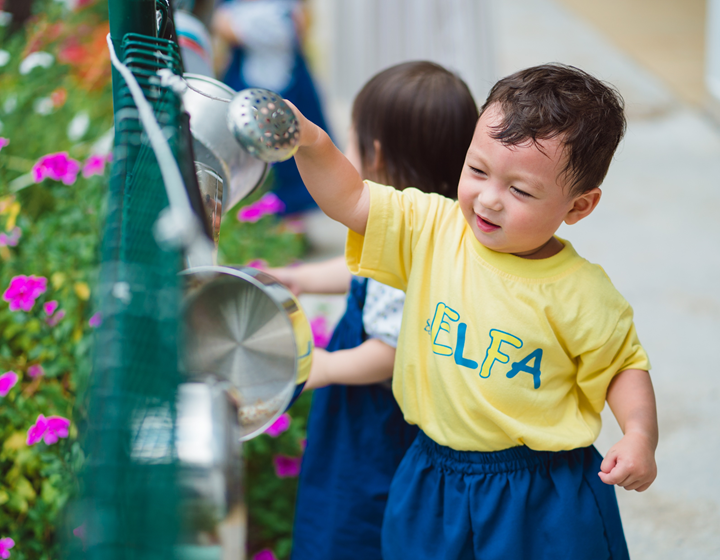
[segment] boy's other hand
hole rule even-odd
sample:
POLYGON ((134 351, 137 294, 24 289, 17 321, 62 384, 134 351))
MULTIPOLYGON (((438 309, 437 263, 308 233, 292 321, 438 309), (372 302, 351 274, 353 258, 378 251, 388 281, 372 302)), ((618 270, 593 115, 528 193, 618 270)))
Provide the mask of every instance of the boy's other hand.
POLYGON ((628 490, 644 491, 650 486, 657 476, 657 468, 654 455, 654 447, 650 438, 640 433, 628 433, 609 450, 601 465, 600 479, 607 484, 620 486, 628 490))
POLYGON ((265 272, 272 276, 285 286, 296 296, 297 296, 303 293, 302 285, 301 284, 297 277, 296 267, 281 267, 279 268, 269 268, 265 269, 265 272))

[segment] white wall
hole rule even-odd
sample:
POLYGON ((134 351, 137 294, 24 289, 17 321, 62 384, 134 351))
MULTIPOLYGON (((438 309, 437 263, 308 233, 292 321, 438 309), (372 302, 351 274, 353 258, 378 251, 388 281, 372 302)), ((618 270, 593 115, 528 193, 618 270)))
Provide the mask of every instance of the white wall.
POLYGON ((458 73, 468 84, 479 105, 483 102, 489 89, 497 79, 492 18, 489 0, 313 0, 313 40, 315 52, 319 55, 319 75, 325 86, 326 96, 337 112, 347 112, 351 101, 362 85, 373 75, 384 68, 403 61, 425 59, 439 63, 458 73))

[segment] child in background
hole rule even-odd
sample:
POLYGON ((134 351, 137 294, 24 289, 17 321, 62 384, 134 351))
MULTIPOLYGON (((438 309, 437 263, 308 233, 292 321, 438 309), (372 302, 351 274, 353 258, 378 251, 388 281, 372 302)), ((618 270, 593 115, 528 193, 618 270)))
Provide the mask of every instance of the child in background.
MULTIPOLYGON (((326 352, 316 349, 313 359, 313 378, 319 383, 330 372, 339 372, 345 383, 314 391, 297 498, 291 560, 381 560, 380 534, 388 491, 397 466, 417 434, 417 427, 405 423, 387 382, 353 387, 353 377, 360 376, 365 384, 391 377, 405 293, 365 278, 352 278, 342 257, 328 261, 269 271, 297 293, 346 293, 350 285, 346 312, 334 332, 326 352)), ((411 187, 453 198, 479 113, 467 86, 459 77, 431 62, 407 62, 379 72, 362 89, 354 100, 348 157, 361 177, 394 185, 399 190, 411 187)))
MULTIPOLYGON (((222 0, 213 17, 212 26, 214 33, 232 46, 232 57, 222 81, 237 91, 255 87, 269 89, 288 99, 324 130, 328 130, 318 92, 302 51, 302 41, 306 25, 304 1, 296 0, 222 0)), ((303 184, 294 162, 289 160, 273 164, 273 190, 286 206, 281 214, 294 214, 317 208, 315 203, 303 184)))
MULTIPOLYGON (((393 377, 393 391, 406 420, 422 430, 395 472, 381 532, 384 560, 417 559, 628 559, 628 555, 613 485, 642 492, 656 477, 657 418, 648 360, 635 331, 632 310, 599 267, 578 256, 569 242, 554 235, 561 223, 574 224, 590 215, 600 200, 602 182, 626 127, 622 99, 614 89, 574 67, 552 64, 522 70, 496 83, 483 106, 459 182, 457 201, 411 189, 400 191, 363 180, 325 134, 299 114, 301 136, 296 158, 301 175, 322 210, 350 228, 345 256, 351 271, 407 291, 393 377), (592 445, 601 429, 600 413, 607 400, 624 434, 603 459, 592 445)), ((342 382, 341 370, 331 370, 322 382, 342 382)))

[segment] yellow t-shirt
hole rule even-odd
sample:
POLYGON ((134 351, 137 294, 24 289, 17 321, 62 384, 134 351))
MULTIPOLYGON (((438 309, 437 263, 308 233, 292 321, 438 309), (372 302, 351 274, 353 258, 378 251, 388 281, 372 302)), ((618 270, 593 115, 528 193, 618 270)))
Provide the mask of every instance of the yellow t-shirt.
POLYGON ((407 291, 402 327, 398 342, 392 389, 407 421, 418 426, 434 441, 457 450, 496 451, 523 444, 535 450, 566 450, 590 445, 598 437, 608 385, 615 374, 630 368, 649 370, 649 360, 637 337, 631 307, 617 291, 601 268, 580 257, 566 240, 561 252, 547 259, 531 260, 489 250, 476 240, 456 201, 410 188, 403 191, 370 183, 371 205, 365 237, 350 231, 345 254, 350 271, 407 291))

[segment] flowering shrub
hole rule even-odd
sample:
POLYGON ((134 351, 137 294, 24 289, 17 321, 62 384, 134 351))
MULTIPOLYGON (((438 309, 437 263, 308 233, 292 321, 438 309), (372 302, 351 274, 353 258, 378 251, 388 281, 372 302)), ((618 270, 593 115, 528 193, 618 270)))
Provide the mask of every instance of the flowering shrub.
MULTIPOLYGON (((8 38, 0 25, 0 295, 0 524, 0 558, 19 560, 57 560, 61 537, 84 540, 84 526, 70 528, 60 536, 60 514, 77 487, 75 476, 85 459, 76 436, 86 413, 75 401, 90 377, 93 329, 103 320, 93 307, 93 292, 108 176, 109 146, 112 112, 109 59, 105 42, 107 31, 107 3, 103 0, 56 1, 35 0, 35 14, 25 29, 8 38)), ((295 492, 305 433, 305 422, 310 396, 304 395, 270 432, 246 443, 249 557, 286 559, 289 555, 295 492)), ((261 200, 252 221, 238 221, 236 212, 225 215, 220 236, 219 261, 239 265, 260 258, 272 266, 284 265, 298 258, 305 248, 297 226, 273 216, 280 207, 273 197, 260 192, 242 204, 251 205, 261 200)))

